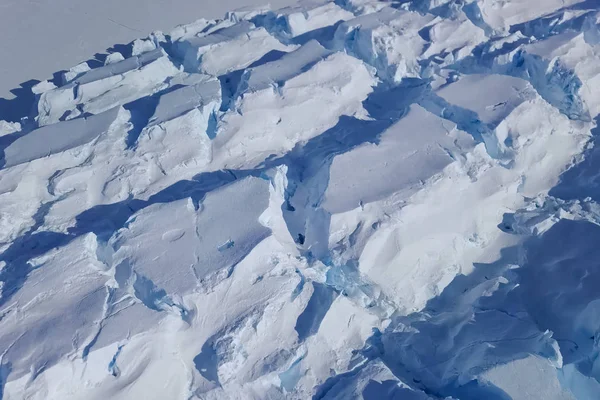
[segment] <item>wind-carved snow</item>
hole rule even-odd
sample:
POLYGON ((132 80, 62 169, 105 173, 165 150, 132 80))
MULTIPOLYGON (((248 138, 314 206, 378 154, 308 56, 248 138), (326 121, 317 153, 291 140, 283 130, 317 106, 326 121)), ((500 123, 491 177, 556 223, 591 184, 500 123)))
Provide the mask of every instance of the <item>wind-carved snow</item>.
POLYGON ((222 20, 199 20, 165 34, 156 32, 108 55, 102 67, 80 63, 55 80, 34 85, 33 113, 18 123, 0 120, 0 398, 13 399, 198 398, 207 399, 597 399, 600 394, 600 330, 597 255, 600 236, 599 153, 594 145, 600 103, 593 89, 597 86, 600 37, 597 11, 591 2, 547 1, 535 6, 524 1, 423 1, 325 0, 305 2, 280 10, 249 8, 229 12, 222 20))

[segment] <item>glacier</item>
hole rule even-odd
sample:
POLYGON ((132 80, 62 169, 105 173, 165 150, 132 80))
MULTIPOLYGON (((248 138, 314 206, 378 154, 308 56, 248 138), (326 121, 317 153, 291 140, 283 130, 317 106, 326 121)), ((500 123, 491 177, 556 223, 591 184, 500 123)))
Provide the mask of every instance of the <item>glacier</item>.
POLYGON ((238 399, 593 400, 600 398, 600 275, 600 187, 598 137, 600 98, 594 89, 600 81, 600 12, 595 1, 545 0, 538 5, 524 0, 302 0, 285 8, 243 7, 216 19, 202 19, 113 48, 100 63, 81 63, 31 88, 32 102, 20 117, 0 110, 0 191, 0 399, 238 399))

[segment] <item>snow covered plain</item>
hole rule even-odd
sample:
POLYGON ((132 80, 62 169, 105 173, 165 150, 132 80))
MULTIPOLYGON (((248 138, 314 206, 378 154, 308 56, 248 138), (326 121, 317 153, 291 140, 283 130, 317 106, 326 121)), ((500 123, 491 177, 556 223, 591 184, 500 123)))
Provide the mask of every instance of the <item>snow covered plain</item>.
POLYGON ((156 32, 107 57, 105 66, 78 65, 63 74, 58 85, 45 81, 35 86, 31 115, 18 123, 0 122, 0 399, 326 399, 597 400, 600 396, 600 177, 600 154, 594 145, 600 108, 600 14, 593 1, 407 1, 341 0, 303 2, 285 9, 245 8, 217 20, 202 19, 166 33, 156 32))

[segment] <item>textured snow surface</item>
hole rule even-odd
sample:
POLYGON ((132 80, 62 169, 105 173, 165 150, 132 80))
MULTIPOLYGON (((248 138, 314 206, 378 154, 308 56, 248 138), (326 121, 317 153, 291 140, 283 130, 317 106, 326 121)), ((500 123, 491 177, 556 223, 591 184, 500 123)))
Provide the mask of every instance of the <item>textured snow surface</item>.
POLYGON ((600 20, 595 1, 445 1, 310 0, 282 9, 250 7, 153 34, 107 55, 104 65, 79 64, 32 88, 31 114, 17 122, 0 121, 0 399, 224 399, 597 400, 600 396, 600 155, 595 143, 600 105, 600 20))

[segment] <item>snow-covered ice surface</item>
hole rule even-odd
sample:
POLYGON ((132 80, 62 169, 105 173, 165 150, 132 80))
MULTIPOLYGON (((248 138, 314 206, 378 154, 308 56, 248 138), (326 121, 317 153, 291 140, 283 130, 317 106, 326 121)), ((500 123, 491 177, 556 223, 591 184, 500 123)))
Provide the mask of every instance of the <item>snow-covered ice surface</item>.
POLYGON ((600 104, 600 14, 594 1, 448 0, 381 1, 371 0, 310 1, 280 9, 264 7, 235 10, 216 20, 204 19, 141 39, 107 56, 104 66, 83 63, 33 87, 31 114, 17 122, 0 121, 0 399, 326 399, 595 400, 600 398, 600 153, 595 145, 600 104))
POLYGON ((212 19, 221 17, 227 12, 240 7, 257 7, 269 3, 274 7, 282 7, 295 4, 296 0, 156 0, 150 3, 144 0, 37 0, 33 1, 11 0, 1 0, 0 5, 0 35, 3 39, 0 43, 0 104, 10 109, 1 112, 17 116, 19 108, 26 102, 12 101, 14 96, 23 96, 34 81, 51 78, 53 72, 66 69, 78 62, 89 59, 103 60, 105 48, 118 47, 155 30, 167 30, 178 24, 188 23, 200 18, 212 19))

